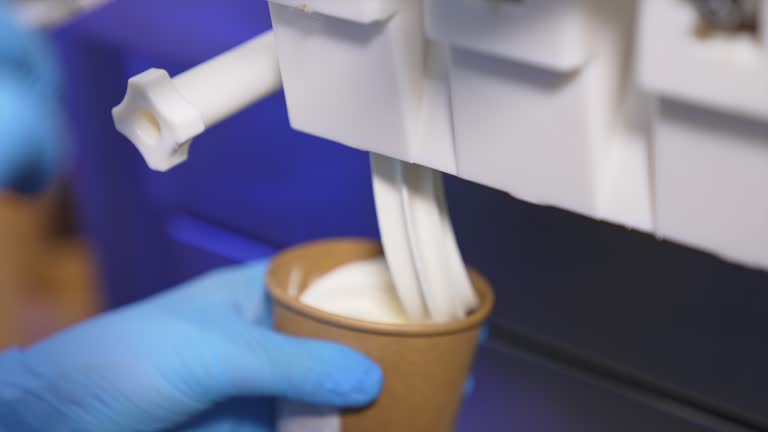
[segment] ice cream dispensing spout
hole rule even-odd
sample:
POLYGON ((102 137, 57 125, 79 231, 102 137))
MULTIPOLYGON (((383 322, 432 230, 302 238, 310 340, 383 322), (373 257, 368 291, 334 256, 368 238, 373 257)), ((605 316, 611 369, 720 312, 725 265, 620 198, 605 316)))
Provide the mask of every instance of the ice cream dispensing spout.
POLYGON ((173 78, 163 69, 150 69, 130 79, 125 99, 112 111, 116 129, 134 143, 152 170, 167 171, 186 160, 192 140, 209 128, 278 91, 282 86, 273 33, 268 31, 224 53, 173 78))
MULTIPOLYGON (((274 35, 271 30, 173 78, 165 70, 151 69, 129 79, 126 97, 112 112, 117 129, 133 142, 151 168, 157 171, 167 171, 186 160, 192 140, 204 131, 279 90, 282 82, 274 35)), ((458 248, 444 195, 441 175, 433 169, 372 153, 373 180, 377 211, 387 263, 399 298, 409 319, 414 322, 449 322, 463 319, 477 306, 478 300, 458 248)))

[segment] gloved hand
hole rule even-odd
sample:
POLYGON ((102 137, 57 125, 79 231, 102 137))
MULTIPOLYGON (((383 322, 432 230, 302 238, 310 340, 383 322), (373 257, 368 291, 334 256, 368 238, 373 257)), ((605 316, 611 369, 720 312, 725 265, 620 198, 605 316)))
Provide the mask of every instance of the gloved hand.
POLYGON ((265 398, 274 396, 328 406, 363 406, 373 401, 380 391, 383 380, 381 369, 363 355, 340 345, 284 336, 269 330, 268 302, 263 280, 267 263, 263 263, 217 271, 186 283, 178 288, 96 318, 54 336, 26 350, 15 350, 0 356, 0 431, 141 431, 176 430, 216 431, 221 430, 270 431, 271 423, 265 398))
POLYGON ((25 31, 13 20, 5 0, 0 0, 0 189, 8 189, 27 194, 40 192, 49 184, 57 169, 62 155, 62 132, 56 67, 44 41, 40 35, 25 31))

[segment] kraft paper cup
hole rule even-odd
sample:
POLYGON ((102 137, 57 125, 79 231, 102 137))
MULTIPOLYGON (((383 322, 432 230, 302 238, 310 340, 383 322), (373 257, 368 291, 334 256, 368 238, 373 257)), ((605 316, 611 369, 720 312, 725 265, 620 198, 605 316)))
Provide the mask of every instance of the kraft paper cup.
POLYGON ((285 251, 275 258, 267 274, 267 285, 273 301, 273 316, 276 329, 286 334, 338 342, 364 353, 380 365, 384 373, 384 385, 380 398, 368 408, 343 411, 340 420, 341 432, 452 432, 462 399, 463 387, 468 376, 477 347, 481 326, 489 316, 494 302, 494 295, 488 281, 475 271, 470 271, 470 277, 480 299, 480 306, 465 319, 449 323, 396 325, 367 322, 331 314, 300 303, 298 297, 313 280, 337 267, 348 263, 381 255, 383 250, 378 242, 365 239, 334 239, 305 244, 285 251))

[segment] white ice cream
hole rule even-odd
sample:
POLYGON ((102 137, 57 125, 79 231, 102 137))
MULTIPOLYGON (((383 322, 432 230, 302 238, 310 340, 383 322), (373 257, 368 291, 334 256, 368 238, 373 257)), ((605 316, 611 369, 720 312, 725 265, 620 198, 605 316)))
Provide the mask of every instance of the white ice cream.
POLYGON ((410 322, 400 302, 386 262, 383 256, 371 259, 353 262, 339 267, 313 281, 300 297, 300 301, 305 304, 327 312, 350 318, 373 322, 391 324, 404 324, 410 322))

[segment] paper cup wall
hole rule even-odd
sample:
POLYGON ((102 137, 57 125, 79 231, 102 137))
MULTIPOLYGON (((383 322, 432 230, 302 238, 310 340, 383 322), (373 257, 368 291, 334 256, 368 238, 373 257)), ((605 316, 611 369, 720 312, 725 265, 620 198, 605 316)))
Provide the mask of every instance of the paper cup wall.
POLYGON ((489 317, 495 298, 488 281, 477 272, 471 271, 471 278, 480 298, 480 307, 463 320, 444 324, 423 324, 389 325, 355 320, 324 312, 300 303, 297 297, 316 278, 343 264, 382 255, 382 249, 377 241, 358 239, 340 239, 310 243, 287 250, 275 258, 267 274, 267 284, 273 300, 274 323, 277 330, 291 335, 335 341, 361 351, 379 364, 384 372, 384 387, 380 398, 370 407, 342 412, 341 425, 342 432, 400 432, 404 431, 437 432, 452 432, 462 397, 463 387, 469 373, 483 322, 489 317))

